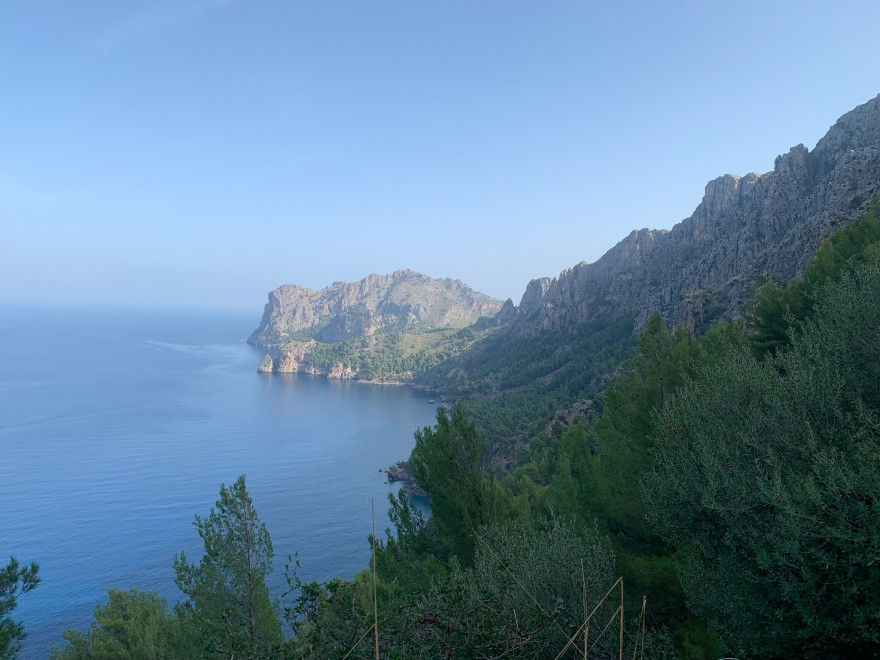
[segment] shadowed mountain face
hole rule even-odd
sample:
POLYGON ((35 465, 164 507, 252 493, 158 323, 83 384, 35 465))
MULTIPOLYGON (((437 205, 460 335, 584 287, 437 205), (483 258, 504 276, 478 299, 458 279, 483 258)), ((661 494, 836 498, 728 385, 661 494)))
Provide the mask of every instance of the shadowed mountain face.
POLYGON ((371 275, 356 283, 339 282, 319 291, 286 284, 271 293, 260 325, 248 341, 270 351, 261 370, 305 371, 354 377, 367 372, 421 383, 459 394, 509 392, 540 381, 550 409, 604 383, 613 357, 652 313, 660 312, 668 322, 704 332, 714 320, 735 314, 750 297, 750 289, 760 275, 782 282, 801 274, 825 237, 863 212, 869 200, 880 193, 880 96, 843 115, 811 151, 800 144, 777 158, 773 171, 763 174, 725 175, 710 182, 694 214, 669 230, 635 230, 593 264, 581 263, 553 278, 539 278, 529 283, 518 308, 475 292, 459 281, 433 279, 405 269, 388 275, 371 275), (429 329, 470 327, 472 334, 455 337, 423 334, 429 329), (329 353, 324 347, 345 342, 347 352, 329 353), (419 340, 401 340, 396 333, 421 334, 419 340), (357 347, 350 344, 355 338, 365 338, 357 347), (594 354, 605 357, 593 365, 594 354))
POLYGON ((513 328, 518 336, 532 336, 543 330, 559 330, 597 319, 635 315, 639 327, 650 314, 658 311, 669 321, 702 330, 716 317, 734 313, 747 298, 748 290, 758 275, 766 275, 780 281, 802 274, 806 263, 829 233, 863 211, 866 201, 880 192, 880 95, 842 116, 810 153, 802 144, 777 158, 774 170, 765 174, 725 175, 707 183, 703 199, 692 215, 669 230, 635 230, 593 264, 581 263, 553 278, 533 279, 523 296, 513 328))
POLYGON ((394 331, 416 333, 438 328, 463 328, 476 322, 480 317, 494 315, 502 306, 501 302, 471 289, 458 280, 433 278, 408 270, 400 270, 387 275, 370 275, 356 283, 339 282, 318 291, 289 284, 283 285, 271 292, 259 327, 247 341, 262 348, 276 348, 291 338, 310 339, 325 343, 341 342, 352 338, 372 336, 377 333, 394 331))
POLYGON ((466 410, 493 448, 496 457, 545 430, 546 423, 579 408, 586 410, 596 395, 612 383, 634 342, 634 335, 654 312, 660 312, 670 326, 685 325, 699 334, 706 331, 714 320, 733 316, 753 298, 752 287, 762 275, 782 283, 803 273, 807 263, 828 235, 865 211, 869 200, 880 193, 880 96, 842 116, 810 152, 801 144, 777 158, 773 171, 765 174, 725 175, 708 183, 703 199, 692 215, 669 230, 635 230, 593 264, 581 263, 552 278, 540 278, 530 282, 517 308, 508 302, 490 322, 496 330, 435 367, 414 375, 416 382, 465 399, 466 410))

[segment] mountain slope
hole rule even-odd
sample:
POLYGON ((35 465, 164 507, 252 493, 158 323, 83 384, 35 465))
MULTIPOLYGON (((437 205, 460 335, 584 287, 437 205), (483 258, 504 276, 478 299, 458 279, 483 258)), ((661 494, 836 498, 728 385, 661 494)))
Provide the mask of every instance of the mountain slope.
POLYGON ((338 282, 318 291, 286 283, 270 293, 260 325, 247 342, 262 348, 276 348, 291 338, 312 339, 325 343, 334 343, 387 331, 417 333, 437 328, 461 328, 471 325, 481 317, 492 315, 501 308, 502 302, 471 289, 458 280, 433 278, 406 269, 385 275, 372 274, 355 283, 338 282))
POLYGON ((507 306, 496 318, 506 320, 499 329, 443 364, 415 377, 418 382, 467 399, 465 408, 494 447, 503 450, 540 432, 558 410, 566 410, 578 402, 585 405, 612 380, 616 369, 633 343, 632 332, 640 329, 650 315, 659 312, 670 325, 685 325, 702 334, 715 319, 734 316, 751 297, 751 287, 761 275, 783 282, 801 273, 827 235, 863 212, 869 199, 880 192, 880 96, 842 116, 810 153, 802 144, 777 159, 772 173, 722 176, 710 182, 694 214, 669 230, 635 230, 593 264, 581 263, 555 277, 530 281, 518 307, 507 306))
POLYGON ((639 326, 650 314, 658 311, 671 322, 703 329, 714 316, 734 313, 749 296, 748 291, 757 276, 765 275, 782 282, 802 273, 806 263, 835 226, 845 223, 864 209, 865 202, 880 192, 880 95, 842 116, 810 153, 802 144, 776 159, 774 171, 761 175, 752 173, 745 176, 725 175, 707 183, 703 199, 692 215, 668 231, 643 229, 633 232, 593 264, 580 263, 548 282, 547 278, 531 282, 520 304, 516 330, 519 335, 532 335, 542 329, 557 329, 601 318, 635 315, 639 326))

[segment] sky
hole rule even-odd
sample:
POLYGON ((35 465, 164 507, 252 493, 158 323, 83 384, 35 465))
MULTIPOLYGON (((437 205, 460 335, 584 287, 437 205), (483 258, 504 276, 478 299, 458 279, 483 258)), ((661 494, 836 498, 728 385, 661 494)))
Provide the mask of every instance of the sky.
POLYGON ((479 291, 518 303, 528 281, 597 258, 636 228, 669 228, 693 213, 709 180, 721 175, 771 171, 775 157, 801 142, 810 149, 840 115, 880 93, 880 6, 877 0, 721 2, 518 0, 41 0, 0 2, 0 304, 169 306, 260 311, 270 290, 286 282, 314 288, 404 268, 461 280, 479 291))

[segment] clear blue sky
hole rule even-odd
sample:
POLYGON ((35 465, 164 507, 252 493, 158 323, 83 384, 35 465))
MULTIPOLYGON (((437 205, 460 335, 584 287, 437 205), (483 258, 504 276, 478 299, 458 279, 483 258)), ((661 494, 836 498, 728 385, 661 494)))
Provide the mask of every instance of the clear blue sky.
POLYGON ((602 2, 551 0, 173 0, 127 1, 11 0, 0 4, 0 303, 176 305, 252 309, 257 319, 268 291, 287 281, 315 288, 407 267, 435 277, 455 277, 486 293, 518 302, 528 280, 597 258, 635 227, 668 228, 693 213, 707 181, 721 174, 770 171, 775 156, 802 142, 810 149, 841 114, 880 93, 880 4, 875 0, 844 2, 602 2))

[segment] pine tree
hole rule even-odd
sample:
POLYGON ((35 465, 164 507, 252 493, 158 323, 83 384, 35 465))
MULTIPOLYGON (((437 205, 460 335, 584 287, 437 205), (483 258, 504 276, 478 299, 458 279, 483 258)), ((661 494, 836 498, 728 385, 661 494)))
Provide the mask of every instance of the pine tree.
POLYGON ((410 458, 410 468, 417 484, 431 496, 432 514, 430 520, 450 555, 457 555, 465 564, 470 563, 474 546, 471 531, 485 523, 492 491, 489 488, 490 476, 485 459, 486 449, 472 422, 467 419, 459 402, 449 418, 441 407, 437 411, 437 430, 426 427, 415 432, 416 443, 410 458))
POLYGON ((220 498, 206 519, 196 516, 194 523, 204 544, 204 554, 197 565, 188 561, 184 553, 174 558, 175 584, 191 599, 183 607, 190 611, 193 623, 203 643, 206 657, 241 658, 269 658, 273 648, 281 644, 280 621, 270 600, 265 578, 271 570, 273 550, 268 531, 259 518, 245 486, 245 478, 242 474, 230 488, 221 485, 220 498))
POLYGON ((11 614, 17 604, 17 598, 36 587, 40 580, 37 576, 38 564, 32 562, 29 566, 21 567, 16 557, 10 557, 9 563, 0 570, 0 658, 13 657, 21 648, 21 642, 26 636, 22 624, 11 619, 11 614))

